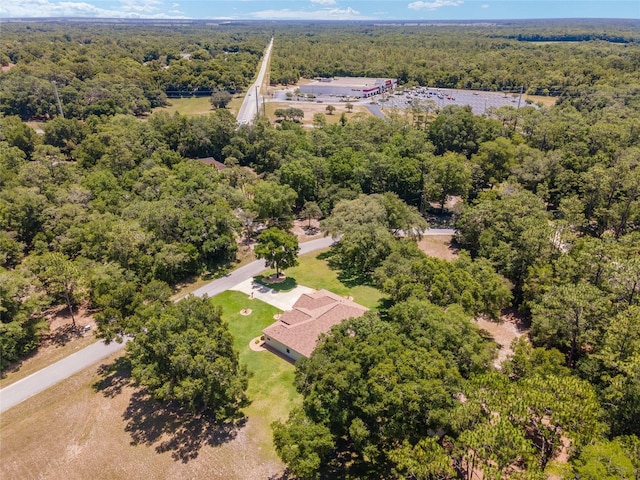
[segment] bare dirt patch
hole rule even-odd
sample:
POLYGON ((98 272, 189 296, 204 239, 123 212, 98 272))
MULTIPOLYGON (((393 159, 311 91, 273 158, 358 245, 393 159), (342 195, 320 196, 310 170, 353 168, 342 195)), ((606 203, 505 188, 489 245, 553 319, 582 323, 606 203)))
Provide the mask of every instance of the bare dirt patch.
MULTIPOLYGON (((2 447, 2 461, 0 465, 0 479, 39 478, 76 480, 93 479, 169 478, 174 479, 201 478, 228 480, 280 478, 284 468, 270 446, 268 419, 251 409, 246 421, 232 424, 216 424, 207 419, 191 417, 151 401, 145 393, 132 385, 126 371, 105 369, 99 376, 97 366, 83 371, 3 413, 0 428, 0 443, 2 447)), ((117 355, 107 360, 107 366, 116 359, 117 355)))
POLYGON ((476 318, 472 321, 477 324, 480 328, 490 334, 490 335, 498 345, 498 355, 494 363, 498 369, 512 352, 511 345, 513 340, 529 333, 529 327, 524 321, 524 319, 513 310, 508 310, 501 317, 501 322, 499 323, 488 320, 484 318, 476 318))
POLYGON ((320 225, 318 220, 312 219, 311 221, 304 219, 298 219, 294 221, 294 225, 290 232, 296 235, 300 243, 318 238, 322 238, 323 234, 320 230, 320 225))
POLYGON ((0 380, 0 389, 56 362, 74 353, 96 341, 95 335, 96 325, 91 313, 85 307, 81 307, 75 312, 76 328, 72 327, 72 320, 67 307, 59 306, 45 312, 45 318, 49 326, 49 331, 44 334, 39 348, 35 353, 7 368, 0 380), (84 328, 89 325, 89 329, 84 328))
POLYGON ((429 236, 425 236, 418 242, 418 246, 421 251, 430 256, 445 260, 452 260, 457 258, 460 250, 452 244, 453 234, 444 234, 446 235, 429 236))
POLYGON ((330 124, 339 122, 341 114, 344 112, 348 121, 358 114, 370 116, 371 112, 364 105, 352 103, 353 107, 350 113, 346 107, 346 102, 324 102, 320 103, 308 101, 297 101, 293 100, 284 102, 268 102, 266 105, 267 114, 271 122, 275 122, 277 119, 274 113, 277 109, 298 108, 304 112, 304 116, 301 122, 303 126, 311 127, 313 124, 313 118, 316 113, 320 113, 325 114, 326 121, 330 124), (329 116, 327 109, 327 105, 332 105, 336 110, 329 116))

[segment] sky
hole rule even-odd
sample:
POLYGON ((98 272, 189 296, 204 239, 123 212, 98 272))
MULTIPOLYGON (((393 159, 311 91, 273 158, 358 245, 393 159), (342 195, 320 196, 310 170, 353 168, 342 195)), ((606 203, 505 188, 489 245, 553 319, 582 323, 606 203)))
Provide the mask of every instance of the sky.
POLYGON ((151 18, 162 19, 171 18, 249 20, 455 20, 484 20, 546 18, 625 18, 640 19, 640 0, 433 0, 429 1, 399 0, 208 0, 0 0, 0 18, 57 17, 122 18, 151 18))

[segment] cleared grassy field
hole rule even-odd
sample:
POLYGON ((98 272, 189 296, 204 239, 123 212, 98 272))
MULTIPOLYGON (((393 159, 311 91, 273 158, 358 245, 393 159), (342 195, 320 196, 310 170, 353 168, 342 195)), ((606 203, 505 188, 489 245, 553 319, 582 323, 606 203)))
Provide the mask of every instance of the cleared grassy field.
POLYGON ((159 107, 154 109, 153 111, 165 111, 171 114, 177 112, 183 115, 187 115, 192 116, 210 114, 213 110, 208 96, 202 97, 172 98, 168 100, 169 105, 165 107, 159 107))
MULTIPOLYGON (((212 301, 222 306, 242 362, 252 374, 248 389, 251 405, 244 410, 248 421, 237 428, 225 428, 213 425, 204 419, 181 416, 152 401, 142 392, 131 384, 125 367, 111 371, 89 368, 4 413, 0 427, 0 444, 2 448, 0 478, 128 479, 132 478, 175 479, 187 478, 240 479, 274 478, 282 472, 283 467, 273 450, 270 423, 276 419, 285 419, 290 408, 300 400, 293 386, 294 366, 267 351, 255 352, 249 349, 250 340, 259 335, 262 328, 272 322, 277 309, 238 292, 225 292, 212 301), (243 308, 251 308, 252 313, 246 317, 239 314, 243 308)), ((113 365, 118 356, 106 360, 105 365, 113 365)))
MULTIPOLYGON (((246 294, 235 291, 227 291, 210 299, 213 303, 223 307, 223 317, 229 324, 229 328, 234 338, 234 346, 240 353, 240 362, 245 365, 252 376, 249 383, 248 394, 253 403, 246 411, 249 416, 253 414, 258 415, 266 421, 265 426, 278 419, 285 419, 293 405, 299 402, 300 398, 294 387, 294 365, 267 351, 254 351, 249 348, 250 342, 261 335, 263 329, 274 322, 274 315, 282 311, 256 299, 249 299, 246 294), (251 315, 243 315, 239 312, 244 309, 251 309, 251 315)), ((263 435, 269 440, 268 448, 272 449, 271 444, 271 434, 270 430, 263 435)))
MULTIPOLYGON (((369 308, 374 309, 378 307, 379 302, 383 296, 382 292, 371 286, 367 285, 349 285, 339 279, 339 272, 330 269, 325 260, 322 259, 322 255, 328 250, 317 251, 300 257, 299 266, 285 270, 285 274, 289 277, 295 279, 297 284, 316 289, 326 289, 343 296, 352 296, 354 301, 369 308)), ((265 272, 265 276, 274 273, 275 269, 265 272)))
POLYGON ((316 113, 324 113, 327 124, 335 124, 339 123, 341 115, 344 112, 348 120, 359 114, 368 116, 372 115, 368 109, 361 105, 354 105, 352 112, 348 112, 344 103, 334 104, 335 110, 332 115, 329 115, 326 109, 328 104, 323 103, 303 102, 290 102, 267 102, 265 105, 267 116, 271 122, 275 122, 277 119, 274 112, 278 109, 295 108, 303 109, 304 117, 300 122, 307 127, 313 125, 313 118, 316 113))

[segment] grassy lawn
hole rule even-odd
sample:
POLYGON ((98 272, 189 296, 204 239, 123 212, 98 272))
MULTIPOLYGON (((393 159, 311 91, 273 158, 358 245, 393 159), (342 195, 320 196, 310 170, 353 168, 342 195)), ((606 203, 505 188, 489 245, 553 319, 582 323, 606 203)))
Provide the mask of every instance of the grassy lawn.
POLYGON ((235 115, 237 115, 237 114, 240 109, 244 99, 244 94, 237 94, 233 96, 233 98, 226 107, 235 115))
POLYGON ((268 281, 268 276, 258 275, 253 278, 254 282, 265 286, 275 291, 280 292, 287 292, 293 290, 298 284, 295 278, 291 277, 285 277, 284 281, 278 282, 273 283, 268 281))
MULTIPOLYGON (((377 289, 368 285, 360 285, 348 286, 339 279, 339 272, 333 270, 327 265, 326 261, 320 258, 327 250, 323 250, 299 256, 299 266, 285 270, 285 274, 296 281, 296 284, 305 286, 316 289, 326 289, 342 296, 352 296, 354 301, 371 309, 376 309, 384 294, 377 289)), ((268 270, 265 275, 274 274, 274 270, 268 270)))
POLYGON ((202 97, 172 98, 168 100, 169 105, 165 107, 160 107, 153 110, 154 111, 165 111, 171 114, 177 112, 183 115, 188 115, 190 116, 208 114, 213 112, 213 110, 208 96, 202 97))
POLYGON ((245 365, 252 376, 249 381, 248 394, 252 404, 246 410, 247 416, 258 415, 268 431, 263 432, 271 449, 271 433, 268 427, 271 422, 278 419, 285 419, 293 406, 300 402, 300 398, 293 385, 294 375, 294 366, 281 358, 267 351, 254 351, 249 348, 249 343, 255 338, 261 335, 261 330, 273 323, 275 314, 282 313, 278 309, 256 299, 249 299, 246 294, 235 291, 226 291, 210 299, 213 303, 223 307, 223 318, 229 323, 229 329, 233 336, 235 347, 240 353, 240 362, 245 365), (251 309, 251 314, 245 316, 239 312, 244 309, 251 309))
MULTIPOLYGON (((151 478, 188 478, 229 479, 278 478, 284 468, 273 450, 270 425, 273 420, 286 418, 289 410, 301 400, 293 386, 294 366, 267 351, 252 351, 248 343, 260 334, 261 330, 272 322, 277 309, 257 300, 249 300, 246 294, 230 291, 213 298, 212 302, 221 306, 243 363, 252 375, 249 381, 248 394, 252 404, 244 410, 248 421, 228 438, 202 428, 200 422, 177 420, 156 404, 147 400, 131 382, 126 372, 106 376, 99 372, 99 365, 88 368, 3 413, 0 425, 0 444, 2 448, 0 478, 63 478, 67 480, 151 478), (251 315, 243 316, 239 311, 246 308, 252 309, 251 315)), ((104 360, 104 365, 111 365, 122 353, 104 360)))

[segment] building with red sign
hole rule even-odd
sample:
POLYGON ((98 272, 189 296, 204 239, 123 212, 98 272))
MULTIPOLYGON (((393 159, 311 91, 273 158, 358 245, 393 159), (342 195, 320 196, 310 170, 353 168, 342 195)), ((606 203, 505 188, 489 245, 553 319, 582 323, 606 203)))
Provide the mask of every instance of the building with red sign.
POLYGON ((334 77, 332 78, 318 78, 309 83, 300 86, 300 91, 305 94, 334 96, 341 97, 352 97, 365 98, 391 90, 397 87, 397 79, 357 77, 334 77))

